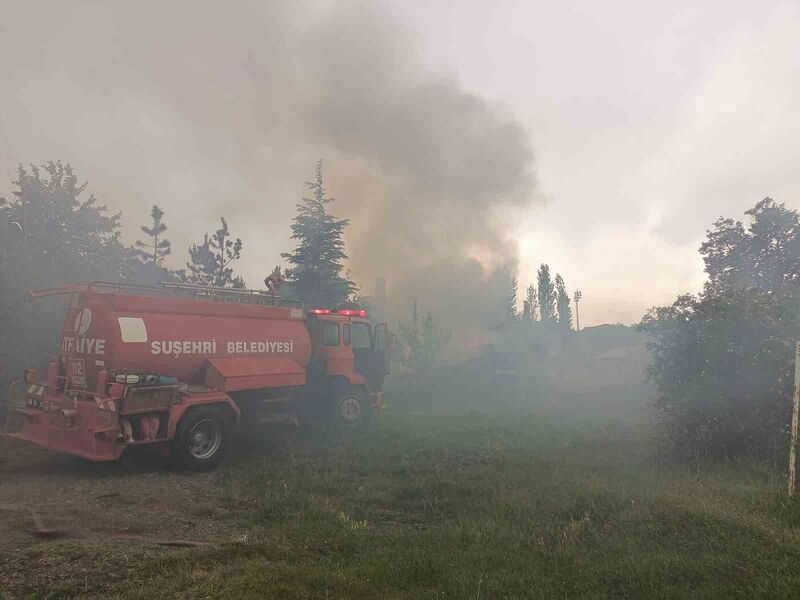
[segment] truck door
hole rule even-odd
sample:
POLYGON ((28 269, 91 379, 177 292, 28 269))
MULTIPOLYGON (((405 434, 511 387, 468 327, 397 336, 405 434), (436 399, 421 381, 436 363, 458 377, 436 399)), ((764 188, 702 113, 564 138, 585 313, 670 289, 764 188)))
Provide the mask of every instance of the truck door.
POLYGON ((375 325, 374 331, 367 322, 352 322, 352 344, 355 370, 364 376, 371 389, 380 389, 389 370, 389 350, 388 333, 386 324, 375 325))
POLYGON ((373 355, 373 339, 371 328, 369 324, 365 322, 354 321, 351 325, 351 340, 354 362, 354 370, 364 376, 371 388, 375 387, 376 383, 373 355))

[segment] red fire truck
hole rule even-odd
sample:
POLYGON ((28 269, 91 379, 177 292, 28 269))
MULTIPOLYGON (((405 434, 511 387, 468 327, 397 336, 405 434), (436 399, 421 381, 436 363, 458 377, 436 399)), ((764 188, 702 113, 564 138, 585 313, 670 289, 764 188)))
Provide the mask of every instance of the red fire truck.
POLYGON ((345 429, 358 428, 383 407, 382 383, 389 370, 390 335, 385 323, 371 325, 364 310, 313 308, 309 310, 264 291, 213 288, 184 284, 164 284, 159 288, 93 282, 31 293, 34 298, 58 295, 70 296, 58 354, 50 361, 44 381, 39 380, 35 369, 26 370, 24 380, 11 385, 8 423, 19 425, 10 435, 48 448, 96 461, 116 461, 129 446, 151 445, 178 458, 188 469, 199 470, 213 469, 224 455, 232 431, 261 420, 320 420, 345 429))

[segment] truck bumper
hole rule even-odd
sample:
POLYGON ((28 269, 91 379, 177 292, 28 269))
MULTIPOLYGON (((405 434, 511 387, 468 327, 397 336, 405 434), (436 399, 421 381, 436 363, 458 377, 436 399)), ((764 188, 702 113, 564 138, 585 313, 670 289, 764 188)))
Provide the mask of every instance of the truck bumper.
POLYGON ((17 433, 5 433, 4 436, 31 442, 52 451, 68 454, 95 462, 104 462, 118 460, 126 446, 121 446, 99 443, 94 440, 88 443, 77 441, 69 436, 58 434, 51 430, 41 430, 37 431, 32 429, 17 433))
POLYGON ((21 408, 18 403, 9 410, 9 423, 17 424, 16 431, 7 431, 6 436, 36 444, 49 450, 75 455, 88 460, 100 462, 117 460, 125 450, 126 444, 118 444, 119 420, 116 412, 96 405, 93 400, 76 400, 57 397, 47 398, 40 405, 27 403, 21 408))

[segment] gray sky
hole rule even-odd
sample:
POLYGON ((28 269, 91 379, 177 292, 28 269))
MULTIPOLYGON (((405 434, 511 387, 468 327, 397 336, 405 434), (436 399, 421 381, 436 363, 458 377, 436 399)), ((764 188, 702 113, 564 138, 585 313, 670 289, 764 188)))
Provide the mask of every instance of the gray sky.
POLYGON ((324 156, 339 214, 352 218, 350 244, 354 277, 368 288, 376 275, 385 274, 423 296, 426 287, 402 269, 472 276, 474 258, 488 267, 518 267, 522 285, 531 282, 541 261, 583 291, 582 324, 637 321, 649 305, 668 303, 680 292, 699 290, 703 277, 696 251, 707 227, 720 215, 737 216, 766 195, 800 208, 800 113, 790 101, 800 96, 800 6, 795 2, 602 2, 447 1, 244 3, 212 8, 196 3, 70 3, 1 0, 0 48, 0 193, 8 191, 8 174, 16 161, 68 160, 109 208, 123 210, 129 242, 155 202, 164 208, 179 265, 187 245, 223 215, 244 241, 247 260, 239 270, 256 286, 286 248, 291 214, 318 157, 324 156), (515 253, 519 258, 500 265, 495 254, 515 253))

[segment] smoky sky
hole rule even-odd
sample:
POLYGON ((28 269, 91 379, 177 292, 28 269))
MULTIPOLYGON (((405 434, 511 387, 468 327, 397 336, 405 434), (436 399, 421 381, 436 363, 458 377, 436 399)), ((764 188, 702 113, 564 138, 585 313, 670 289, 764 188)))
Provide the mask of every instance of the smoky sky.
POLYGON ((491 321, 518 263, 517 248, 507 223, 534 203, 533 151, 530 137, 509 111, 462 87, 453 73, 426 68, 415 33, 397 20, 386 4, 357 2, 269 2, 265 3, 119 2, 2 3, 15 17, 0 30, 0 68, 5 89, 0 117, 10 140, 4 147, 4 165, 60 159, 70 162, 105 204, 121 212, 130 240, 154 203, 163 207, 177 267, 185 260, 185 248, 224 215, 245 246, 238 268, 250 285, 257 286, 290 246, 289 221, 319 158, 323 159, 328 192, 336 198, 331 211, 351 221, 346 238, 351 275, 370 294, 377 276, 386 278, 395 313, 407 310, 412 297, 439 313, 451 328, 465 322, 491 321))
POLYGON ((454 328, 492 311, 515 267, 524 286, 532 282, 542 261, 565 277, 569 289, 582 288, 581 323, 636 322, 649 306, 669 303, 680 293, 700 291, 704 277, 697 249, 710 225, 719 216, 739 217, 765 195, 800 208, 798 114, 800 38, 800 6, 792 0, 643 3, 630 0, 547 2, 543 0, 478 2, 408 0, 210 3, 0 1, 0 193, 7 193, 15 162, 69 161, 95 194, 113 210, 123 210, 125 242, 133 242, 153 203, 162 206, 174 248, 171 266, 182 266, 188 246, 224 216, 246 247, 237 270, 256 286, 290 246, 289 223, 317 160, 323 158, 334 213, 351 220, 346 239, 353 278, 369 293, 376 276, 387 277, 391 298, 406 311, 411 297, 452 318, 454 328))
POLYGON ((536 151, 537 195, 550 201, 532 208, 514 228, 520 247, 520 279, 533 282, 537 265, 545 261, 564 276, 569 288, 582 288, 581 324, 621 321, 628 324, 638 321, 647 307, 671 303, 678 294, 701 291, 705 273, 697 250, 709 226, 720 216, 744 218, 744 211, 767 195, 800 209, 800 186, 796 166, 800 160, 800 113, 794 108, 800 91, 800 4, 794 0, 723 0, 658 2, 569 0, 561 2, 502 0, 486 3, 404 1, 403 17, 421 31, 428 43, 427 62, 434 67, 450 64, 464 87, 481 90, 488 98, 504 101, 533 136, 536 151))

